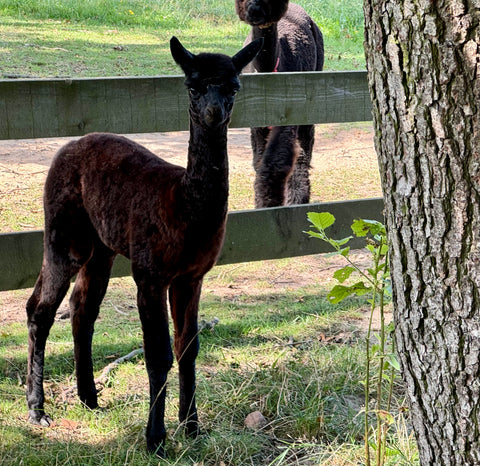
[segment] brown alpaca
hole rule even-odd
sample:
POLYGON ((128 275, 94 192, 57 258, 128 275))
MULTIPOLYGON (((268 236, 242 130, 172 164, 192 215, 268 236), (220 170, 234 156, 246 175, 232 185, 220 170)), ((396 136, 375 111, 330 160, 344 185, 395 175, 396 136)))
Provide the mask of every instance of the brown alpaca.
MULTIPOLYGON (((253 72, 322 71, 324 56, 323 37, 318 27, 301 7, 286 0, 235 0, 236 10, 240 19, 253 27, 245 42, 246 44, 258 38, 264 38, 264 48, 244 71, 253 72)), ((269 207, 287 204, 299 204, 308 203, 310 199, 310 189, 309 172, 314 140, 314 125, 295 126, 251 128, 251 138, 253 153, 253 164, 256 172, 255 187, 255 207, 269 207)))
POLYGON ((70 302, 78 394, 81 401, 91 408, 97 407, 97 394, 94 381, 91 349, 94 326, 107 286, 114 257, 119 253, 131 259, 133 277, 138 288, 138 307, 143 330, 145 357, 150 386, 150 410, 146 434, 148 450, 164 456, 165 428, 164 424, 165 388, 168 372, 173 362, 168 323, 167 293, 174 325, 174 353, 179 365, 180 397, 179 420, 184 423, 187 433, 195 435, 199 432, 195 399, 195 361, 199 348, 197 318, 203 276, 214 264, 221 248, 224 235, 228 192, 227 130, 235 95, 240 86, 238 75, 262 47, 261 39, 248 45, 231 58, 225 55, 205 53, 195 55, 186 50, 175 37, 170 43, 172 56, 184 71, 190 98, 190 134, 187 169, 172 165, 129 139, 111 134, 94 133, 69 143, 59 150, 49 171, 44 191, 45 229, 43 266, 32 295, 27 304, 29 337, 27 391, 29 419, 32 423, 47 426, 53 422, 44 410, 43 372, 45 343, 57 309, 68 289, 72 277, 78 273, 70 302))

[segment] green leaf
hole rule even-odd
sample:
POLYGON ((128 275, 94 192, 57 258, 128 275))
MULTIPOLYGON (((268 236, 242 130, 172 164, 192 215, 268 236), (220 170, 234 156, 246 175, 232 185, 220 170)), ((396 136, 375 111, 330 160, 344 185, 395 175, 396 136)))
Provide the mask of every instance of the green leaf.
POLYGON ((349 278, 351 274, 355 271, 355 268, 348 266, 342 267, 344 268, 339 269, 334 272, 333 277, 339 281, 341 283, 342 283, 349 278))
POLYGON ((335 285, 332 289, 327 296, 329 302, 336 304, 342 301, 346 298, 350 296, 352 292, 349 287, 341 285, 335 285))
POLYGON ((353 294, 359 296, 363 295, 369 292, 370 288, 365 286, 364 282, 359 282, 351 286, 335 285, 329 293, 327 297, 329 301, 334 304, 338 303, 342 301, 353 294))
POLYGON ((323 232, 321 233, 313 231, 310 230, 310 231, 303 232, 312 237, 313 237, 321 239, 326 241, 326 237, 324 233, 323 232))
POLYGON ((350 247, 346 247, 342 249, 339 252, 342 256, 347 257, 350 251, 350 247))
POLYGON ((386 358, 390 366, 394 368, 396 371, 400 372, 400 365, 398 360, 395 354, 390 353, 386 355, 386 358))
POLYGON ((334 224, 336 218, 331 214, 327 212, 320 212, 322 213, 314 212, 307 212, 307 216, 310 222, 319 230, 324 230, 334 224))
POLYGON ((338 240, 331 240, 337 244, 338 246, 342 246, 350 241, 353 237, 351 236, 338 240))
POLYGON ((385 447, 384 451, 386 457, 393 457, 397 456, 402 455, 402 451, 401 453, 400 450, 394 447, 385 447))
POLYGON ((392 287, 391 282, 389 282, 384 286, 383 291, 384 295, 388 297, 391 297, 392 295, 392 287))
POLYGON ((340 250, 340 247, 349 242, 352 237, 347 237, 349 238, 345 238, 338 240, 333 239, 329 238, 328 241, 328 242, 338 250, 340 250))
POLYGON ((371 287, 365 285, 364 282, 358 282, 350 287, 357 296, 361 296, 371 291, 371 287))
POLYGON ((385 235, 385 229, 384 225, 380 222, 373 220, 362 219, 358 219, 354 221, 351 227, 352 230, 357 237, 365 237, 369 232, 372 236, 381 235, 385 235))
POLYGON ((386 263, 384 262, 382 263, 380 263, 377 268, 377 270, 381 271, 385 269, 386 265, 386 263))
POLYGON ((393 380, 391 378, 386 371, 390 367, 388 363, 385 363, 383 366, 383 371, 381 375, 382 380, 383 380, 389 384, 391 384, 393 380))

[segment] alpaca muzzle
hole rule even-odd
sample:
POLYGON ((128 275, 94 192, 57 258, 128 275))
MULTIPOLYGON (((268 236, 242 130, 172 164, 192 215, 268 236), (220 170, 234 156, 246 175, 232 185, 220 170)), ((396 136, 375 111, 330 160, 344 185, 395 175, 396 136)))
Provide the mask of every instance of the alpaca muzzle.
POLYGON ((220 106, 210 106, 206 108, 204 116, 206 122, 208 126, 213 127, 218 125, 224 122, 225 118, 225 113, 220 106))
POLYGON ((245 17, 247 23, 253 26, 263 26, 267 21, 268 23, 266 12, 262 4, 257 2, 253 2, 249 4, 246 13, 246 19, 245 17))
POLYGON ((214 85, 209 85, 208 88, 207 98, 209 102, 203 113, 205 123, 212 128, 217 126, 226 122, 230 115, 232 107, 229 103, 224 95, 220 91, 219 87, 214 85))

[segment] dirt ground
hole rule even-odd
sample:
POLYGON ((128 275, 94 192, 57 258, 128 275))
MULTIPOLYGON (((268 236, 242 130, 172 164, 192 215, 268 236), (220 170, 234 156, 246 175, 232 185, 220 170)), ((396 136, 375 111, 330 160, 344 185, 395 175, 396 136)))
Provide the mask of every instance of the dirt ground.
MULTIPOLYGON (((317 125, 315 143, 312 160, 311 179, 320 179, 323 184, 322 189, 333 191, 342 189, 350 182, 355 190, 355 197, 375 197, 381 195, 376 157, 373 147, 373 130, 370 123, 357 123, 353 125, 334 124, 328 125, 317 125), (345 174, 357 172, 362 178, 360 182, 354 175, 345 174), (351 175, 351 181, 344 178, 351 175)), ((57 138, 29 139, 0 141, 0 203, 4 195, 24 189, 25 182, 39 181, 43 182, 52 159, 57 150, 72 138, 57 138)), ((188 132, 173 132, 167 133, 132 134, 127 135, 163 158, 179 165, 185 165, 188 136, 188 132)), ((230 129, 228 139, 228 150, 231 173, 240 172, 250 177, 253 183, 254 172, 252 167, 249 129, 230 129)), ((322 193, 324 198, 318 199, 320 189, 312 189, 312 202, 330 200, 328 194, 322 193)), ((251 201, 253 204, 253 188, 251 201)))
MULTIPOLYGON (((373 131, 370 124, 356 124, 354 125, 323 125, 317 128, 312 167, 312 171, 328 176, 342 168, 346 171, 378 171, 375 153, 373 147, 373 131)), ((342 258, 327 258, 323 256, 298 258, 288 267, 270 264, 266 267, 261 267, 253 273, 249 269, 244 276, 236 274, 238 282, 225 285, 219 285, 212 289, 212 282, 206 284, 207 292, 215 292, 230 300, 240 293, 256 294, 260 282, 267 281, 272 290, 295 289, 311 283, 321 283, 324 277, 330 277, 335 269, 343 265, 342 258)), ((0 141, 0 203, 3 194, 23 189, 26 182, 33 179, 44 180, 55 151, 72 138, 54 138, 52 139, 14 140, 0 141)), ((180 165, 185 165, 188 133, 184 132, 137 134, 128 136, 167 160, 180 165)), ((231 172, 239 171, 253 175, 249 130, 245 129, 230 129, 229 134, 229 146, 228 150, 231 172)), ((28 291, 0 292, 0 327, 7 322, 18 321, 25 321, 25 299, 28 295, 28 291)), ((365 190, 363 197, 373 197, 382 195, 379 184, 375 178, 360 188, 365 190)), ((360 252, 359 261, 366 261, 368 257, 360 252)))
MULTIPOLYGON (((319 163, 327 169, 332 166, 337 166, 339 159, 347 158, 356 165, 360 159, 367 161, 376 160, 373 145, 373 130, 370 123, 357 124, 352 127, 339 124, 334 124, 317 126, 313 160, 312 164, 315 169, 319 163), (328 153, 328 157, 323 156, 328 153)), ((34 172, 39 171, 43 167, 48 167, 54 154, 60 147, 73 138, 53 138, 6 140, 0 141, 0 178, 8 180, 9 173, 15 175, 9 168, 13 169, 21 166, 31 166, 34 172)), ((145 146, 160 156, 174 163, 184 165, 186 158, 186 151, 188 139, 188 132, 133 134, 127 136, 145 146)), ((228 135, 228 154, 232 170, 243 168, 251 169, 251 151, 249 129, 230 129, 228 135)))

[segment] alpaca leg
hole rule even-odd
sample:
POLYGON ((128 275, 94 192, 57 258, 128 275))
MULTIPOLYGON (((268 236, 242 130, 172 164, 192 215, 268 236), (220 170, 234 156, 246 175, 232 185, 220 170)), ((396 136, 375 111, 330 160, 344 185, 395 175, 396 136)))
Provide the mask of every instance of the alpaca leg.
POLYGON ((251 129, 251 142, 253 154, 253 166, 256 171, 260 165, 267 142, 268 136, 271 130, 267 127, 256 127, 251 129))
MULTIPOLYGON (((45 346, 49 331, 54 321, 55 314, 69 287, 72 278, 89 258, 92 252, 91 231, 91 226, 88 220, 82 210, 72 213, 72 205, 67 205, 70 208, 54 210, 46 201, 45 236, 44 258, 41 272, 36 284, 32 295, 27 303, 27 321, 29 336, 27 380, 27 401, 30 421, 35 424, 48 425, 51 421, 44 411, 43 371, 45 346)), ((55 193, 49 193, 54 197, 55 193)), ((47 189, 45 195, 49 194, 47 189)))
POLYGON ((298 126, 298 138, 300 145, 300 151, 293 171, 288 183, 288 204, 302 204, 309 203, 310 199, 310 186, 309 171, 311 166, 311 162, 314 140, 314 126, 311 125, 298 126))
MULTIPOLYGON (((256 173, 256 176, 258 176, 258 172, 262 164, 263 156, 267 142, 268 136, 271 130, 267 127, 256 127, 251 129, 251 142, 253 157, 253 167, 256 173)), ((256 181, 254 185, 255 197, 255 205, 258 207, 261 203, 261 191, 259 186, 256 181)))
POLYGON ((287 184, 296 160, 298 153, 297 140, 297 127, 293 126, 286 126, 284 127, 273 127, 269 137, 267 143, 260 165, 257 170, 255 183, 256 189, 256 208, 280 206, 286 204, 287 188, 287 184))
POLYGON ((164 444, 166 436, 164 421, 167 376, 173 362, 173 355, 170 342, 168 323, 167 294, 167 286, 161 286, 157 277, 150 279, 142 277, 134 270, 134 277, 138 287, 138 305, 144 338, 144 353, 150 388, 150 409, 146 433, 147 449, 159 456, 164 456, 164 444))
POLYGON ((30 423, 49 427, 52 421, 44 410, 44 390, 43 386, 44 370, 44 360, 46 341, 51 327, 54 321, 55 314, 69 287, 71 277, 76 273, 77 269, 68 264, 62 263, 55 264, 45 261, 32 295, 27 302, 28 347, 27 388, 26 395, 30 423))
POLYGON ((99 242, 95 247, 91 258, 81 269, 78 273, 70 300, 72 331, 74 343, 74 351, 78 394, 81 401, 90 408, 97 408, 97 393, 94 382, 92 356, 92 340, 94 329, 94 323, 98 315, 100 305, 106 292, 114 257, 114 253, 99 242))
POLYGON ((173 282, 170 288, 170 306, 175 328, 174 339, 174 348, 179 367, 180 398, 179 421, 185 423, 186 432, 190 435, 197 436, 199 431, 195 395, 196 386, 195 375, 195 361, 199 350, 198 327, 198 309, 202 283, 201 279, 192 280, 191 278, 180 277, 173 282))

